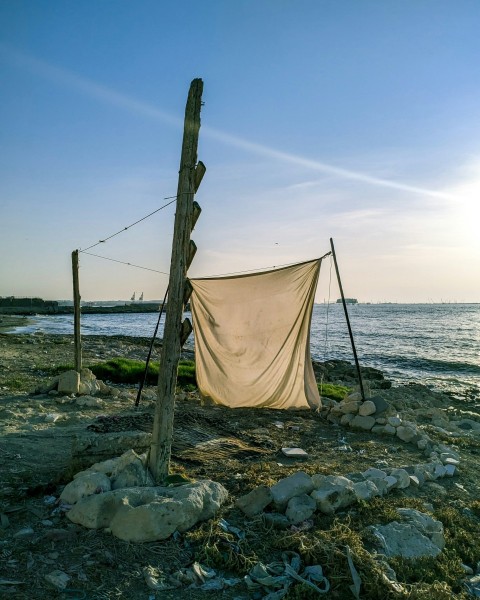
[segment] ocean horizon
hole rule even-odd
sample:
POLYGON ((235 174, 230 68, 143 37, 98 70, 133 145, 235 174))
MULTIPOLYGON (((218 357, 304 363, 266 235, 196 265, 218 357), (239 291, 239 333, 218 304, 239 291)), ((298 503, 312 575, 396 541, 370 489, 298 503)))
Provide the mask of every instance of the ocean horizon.
MULTIPOLYGON (((360 303, 347 305, 360 365, 379 369, 395 383, 422 383, 436 389, 448 390, 460 394, 480 395, 480 304, 448 302, 436 303, 360 303)), ((313 359, 322 362, 334 359, 354 361, 342 303, 332 302, 328 304, 316 303, 313 308, 311 328, 311 354, 313 359)), ((138 337, 151 337, 154 332, 159 313, 127 313, 123 314, 82 314, 82 336, 99 335, 122 335, 138 337)), ((73 334, 73 315, 39 315, 32 317, 32 324, 17 329, 11 333, 73 334)), ((164 318, 163 314, 157 336, 162 337, 164 318)), ((187 342, 187 346, 194 346, 193 334, 187 342)))

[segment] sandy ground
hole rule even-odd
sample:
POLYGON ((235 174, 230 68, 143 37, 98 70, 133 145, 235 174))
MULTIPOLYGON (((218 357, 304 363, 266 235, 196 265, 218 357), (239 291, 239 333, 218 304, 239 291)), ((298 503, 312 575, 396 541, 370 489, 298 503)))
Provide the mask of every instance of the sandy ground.
MULTIPOLYGON (((0 596, 15 598, 131 598, 205 598, 207 593, 185 589, 155 595, 146 585, 142 572, 145 566, 154 566, 166 572, 191 565, 201 550, 189 534, 165 542, 135 545, 123 542, 102 531, 89 531, 71 524, 54 503, 72 474, 72 442, 74 438, 91 435, 93 429, 100 435, 107 422, 112 432, 112 416, 119 430, 149 431, 154 407, 155 389, 147 388, 139 410, 134 408, 136 389, 118 386, 121 395, 103 397, 101 406, 88 408, 64 401, 56 395, 34 393, 35 388, 52 380, 46 369, 73 362, 73 339, 69 336, 39 335, 13 335, 2 332, 0 336, 0 510, 2 517, 0 532, 0 596), (45 581, 45 576, 58 568, 72 577, 66 591, 57 591, 45 581)), ((261 482, 270 485, 300 468, 310 473, 343 474, 372 467, 397 467, 425 462, 421 451, 397 439, 351 431, 333 425, 311 411, 233 410, 201 406, 196 393, 190 393, 177 402, 172 468, 194 479, 209 478, 222 483, 232 496, 221 516, 242 529, 253 526, 232 506, 235 498, 246 493, 261 482), (298 446, 308 451, 309 458, 301 463, 283 458, 281 447, 298 446), (214 440, 206 452, 197 442, 205 439, 214 440), (338 451, 345 443, 350 449, 349 453, 338 451)), ((448 505, 460 509, 479 496, 478 460, 480 444, 472 437, 462 441, 462 462, 458 476, 428 484, 415 490, 396 491, 397 496, 407 498, 412 496, 433 506, 448 505)), ((384 396, 422 424, 434 435, 425 407, 435 407, 447 416, 453 411, 466 410, 480 418, 473 403, 469 406, 442 394, 434 394, 421 385, 382 391, 384 396)), ((120 356, 144 359, 148 349, 148 340, 122 337, 84 337, 84 364, 120 356)), ((250 598, 243 587, 221 592, 223 598, 250 598)), ((328 597, 344 598, 341 584, 328 597)), ((2 317, 2 328, 14 325, 13 318, 2 317)), ((255 537, 265 533, 261 528, 255 531, 255 537)))

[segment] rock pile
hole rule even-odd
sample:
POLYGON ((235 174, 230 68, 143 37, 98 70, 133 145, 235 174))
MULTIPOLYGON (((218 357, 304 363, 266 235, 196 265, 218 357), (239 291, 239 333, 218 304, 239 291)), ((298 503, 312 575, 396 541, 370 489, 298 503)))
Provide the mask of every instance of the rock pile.
POLYGON ((176 486, 155 486, 146 466, 146 455, 139 455, 131 450, 116 458, 98 463, 76 475, 72 482, 66 485, 60 497, 61 502, 72 506, 66 515, 72 522, 94 529, 102 528, 110 530, 113 535, 126 541, 145 542, 166 539, 176 531, 183 532, 193 527, 196 523, 213 517, 228 497, 228 492, 221 484, 208 480, 176 486))
MULTIPOLYGON (((402 441, 416 445, 433 463, 443 465, 458 466, 460 456, 449 447, 442 444, 435 444, 428 435, 415 422, 403 419, 397 412, 395 408, 391 405, 380 395, 376 395, 363 402, 359 392, 354 392, 340 402, 326 398, 322 398, 322 405, 321 414, 330 422, 354 429, 368 431, 372 433, 398 437, 402 441)), ((453 474, 456 470, 449 468, 448 475, 453 474)))
POLYGON ((273 510, 264 513, 265 520, 277 528, 284 528, 298 524, 308 519, 317 511, 327 514, 332 514, 359 501, 366 501, 377 496, 384 496, 394 489, 404 489, 412 485, 419 486, 428 481, 434 481, 440 478, 454 475, 455 466, 444 466, 440 463, 427 463, 413 466, 383 470, 375 468, 370 468, 363 472, 346 474, 346 476, 316 474, 311 476, 301 470, 281 480, 271 487, 261 486, 255 488, 249 493, 237 499, 236 506, 249 517, 262 513, 267 507, 273 510))

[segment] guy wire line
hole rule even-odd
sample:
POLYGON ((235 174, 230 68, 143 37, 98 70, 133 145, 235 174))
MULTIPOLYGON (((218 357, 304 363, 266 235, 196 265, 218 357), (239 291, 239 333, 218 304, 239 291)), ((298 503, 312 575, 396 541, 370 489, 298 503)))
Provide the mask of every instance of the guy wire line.
POLYGON ((133 223, 127 226, 113 234, 103 239, 102 239, 83 250, 81 248, 79 251, 80 253, 85 252, 90 249, 100 244, 105 242, 129 229, 139 223, 145 220, 151 216, 175 202, 178 196, 176 194, 175 196, 165 197, 163 200, 174 199, 167 203, 133 223))
MULTIPOLYGON (((233 272, 214 275, 209 275, 201 277, 193 277, 190 279, 205 279, 225 277, 230 276, 242 274, 256 274, 265 271, 273 270, 295 265, 300 263, 296 262, 291 262, 293 263, 288 263, 279 265, 275 265, 256 269, 251 269, 243 271, 233 272)), ((324 255, 317 259, 316 258, 304 261, 300 261, 301 263, 312 262, 315 260, 319 260, 321 261, 328 256, 331 255, 331 250, 324 255)))
POLYGON ((145 267, 126 262, 103 256, 84 251, 82 251, 84 254, 92 256, 106 260, 122 264, 136 268, 153 272, 166 275, 169 275, 169 273, 150 268, 145 267))

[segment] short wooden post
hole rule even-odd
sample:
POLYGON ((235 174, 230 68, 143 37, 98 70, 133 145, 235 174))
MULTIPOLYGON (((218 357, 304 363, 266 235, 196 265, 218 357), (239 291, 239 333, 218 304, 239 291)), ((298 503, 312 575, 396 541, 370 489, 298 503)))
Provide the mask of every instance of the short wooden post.
POLYGON ((201 180, 200 172, 196 172, 197 152, 200 123, 201 100, 203 89, 202 79, 194 79, 191 84, 186 106, 182 150, 179 173, 173 243, 170 269, 169 290, 158 383, 158 394, 153 426, 149 460, 149 466, 156 484, 161 483, 169 473, 172 440, 177 372, 181 346, 185 282, 187 273, 193 213, 193 202, 194 194, 201 180))
POLYGON ((79 288, 79 263, 78 250, 74 250, 72 253, 72 264, 73 286, 74 318, 74 341, 75 363, 75 369, 79 374, 82 369, 82 355, 81 332, 81 306, 80 308, 81 298, 79 288))

